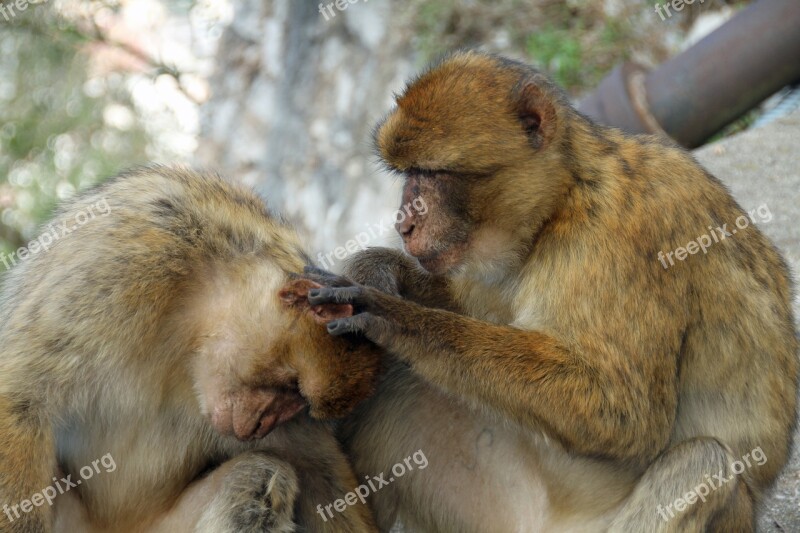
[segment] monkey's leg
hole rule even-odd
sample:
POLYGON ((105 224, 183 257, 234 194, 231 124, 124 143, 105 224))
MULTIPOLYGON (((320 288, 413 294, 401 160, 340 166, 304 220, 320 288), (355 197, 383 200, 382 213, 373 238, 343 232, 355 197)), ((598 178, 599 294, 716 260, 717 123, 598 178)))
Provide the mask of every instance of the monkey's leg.
POLYGON ((723 444, 712 438, 696 438, 682 442, 666 451, 649 467, 637 484, 633 492, 612 523, 609 533, 626 533, 635 531, 689 533, 715 532, 726 533, 745 533, 754 531, 753 503, 745 479, 733 473, 731 465, 737 460, 723 444))
POLYGON ((0 530, 4 533, 37 533, 51 531, 52 514, 50 505, 45 501, 39 501, 39 505, 32 505, 34 495, 42 499, 42 492, 48 488, 54 491, 52 478, 56 470, 53 437, 48 428, 43 427, 39 416, 6 398, 0 397, 0 503, 3 507, 0 516, 0 530))
POLYGON ((371 511, 358 495, 360 492, 365 502, 370 490, 366 485, 360 487, 349 461, 340 448, 338 442, 326 427, 320 425, 307 425, 301 430, 307 435, 301 440, 294 438, 299 442, 314 443, 311 453, 292 453, 288 460, 294 466, 299 478, 299 492, 295 518, 304 531, 326 533, 369 533, 378 531, 371 511))

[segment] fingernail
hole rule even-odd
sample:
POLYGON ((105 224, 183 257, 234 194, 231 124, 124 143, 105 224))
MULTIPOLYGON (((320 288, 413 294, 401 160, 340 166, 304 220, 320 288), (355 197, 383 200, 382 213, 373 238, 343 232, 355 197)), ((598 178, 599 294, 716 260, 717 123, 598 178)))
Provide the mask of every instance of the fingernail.
POLYGON ((308 296, 311 297, 315 297, 319 296, 319 289, 313 289, 308 292, 308 296))
POLYGON ((327 325, 327 330, 330 332, 335 331, 338 327, 338 320, 336 320, 329 322, 327 325))

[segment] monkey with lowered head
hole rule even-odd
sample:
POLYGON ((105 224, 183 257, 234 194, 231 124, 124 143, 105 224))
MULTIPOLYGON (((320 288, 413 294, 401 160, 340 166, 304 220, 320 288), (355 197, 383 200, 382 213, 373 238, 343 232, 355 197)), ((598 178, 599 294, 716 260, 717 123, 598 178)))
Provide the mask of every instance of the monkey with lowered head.
POLYGON ((377 148, 387 167, 404 178, 403 203, 420 196, 429 208, 397 224, 407 253, 375 247, 356 256, 341 278, 308 268, 307 277, 328 286, 308 292, 310 304, 352 304, 354 313, 326 325, 333 336, 363 335, 398 359, 377 390, 346 422, 342 436, 358 473, 382 472, 408 449, 423 449, 430 463, 424 475, 404 477, 370 498, 380 527, 387 530, 398 517, 413 531, 461 532, 596 531, 631 532, 753 532, 755 508, 787 459, 795 419, 798 366, 789 272, 777 250, 754 225, 727 236, 702 253, 665 269, 658 254, 678 249, 712 227, 730 228, 744 213, 720 182, 669 141, 653 136, 632 136, 594 123, 576 111, 547 76, 522 63, 477 52, 453 53, 410 83, 375 133, 377 148))
POLYGON ((0 532, 113 531, 289 532, 298 525, 311 531, 347 533, 374 531, 374 520, 365 505, 355 505, 324 521, 315 508, 340 498, 359 484, 324 418, 341 417, 373 391, 379 368, 378 352, 366 344, 330 337, 320 323, 344 313, 348 306, 308 307, 306 292, 316 284, 289 277, 309 260, 292 229, 269 214, 256 194, 209 174, 156 166, 128 172, 78 196, 61 207, 52 224, 74 228, 65 236, 8 272, 0 304, 0 484, 0 532), (115 470, 88 476, 101 458, 114 460, 115 470), (87 216, 100 204, 106 216, 87 216))

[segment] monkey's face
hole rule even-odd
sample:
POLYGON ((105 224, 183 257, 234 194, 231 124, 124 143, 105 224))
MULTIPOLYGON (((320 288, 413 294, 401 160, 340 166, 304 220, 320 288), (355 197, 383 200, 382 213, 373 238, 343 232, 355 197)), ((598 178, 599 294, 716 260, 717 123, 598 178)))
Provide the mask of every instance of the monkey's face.
POLYGON ((422 266, 433 273, 444 273, 465 265, 481 265, 498 261, 497 254, 520 249, 519 243, 529 241, 533 230, 522 226, 519 221, 536 220, 555 188, 550 180, 555 151, 550 150, 556 123, 555 109, 535 76, 504 64, 494 57, 467 53, 455 55, 419 78, 397 99, 397 106, 377 128, 375 138, 378 150, 387 166, 406 178, 397 228, 408 252, 419 259, 422 266))
POLYGON ((423 268, 431 272, 444 272, 458 265, 462 261, 469 244, 469 237, 474 226, 474 217, 469 211, 468 189, 459 181, 465 178, 442 172, 429 172, 415 169, 408 173, 405 180, 396 229, 402 237, 406 251, 418 259, 423 268))

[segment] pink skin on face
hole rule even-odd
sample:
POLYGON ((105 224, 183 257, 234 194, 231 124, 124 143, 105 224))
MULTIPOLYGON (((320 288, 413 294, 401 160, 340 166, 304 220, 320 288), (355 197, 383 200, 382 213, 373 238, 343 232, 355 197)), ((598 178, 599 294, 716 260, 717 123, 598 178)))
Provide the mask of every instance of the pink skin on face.
POLYGON ((226 395, 214 407, 211 417, 212 424, 223 435, 233 435, 242 441, 263 438, 277 426, 290 420, 305 408, 308 404, 297 391, 268 388, 259 388, 257 389, 243 389, 226 395))

